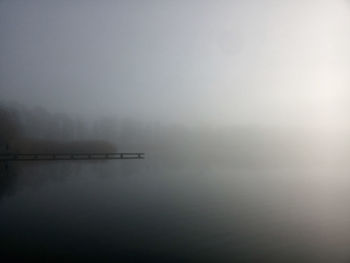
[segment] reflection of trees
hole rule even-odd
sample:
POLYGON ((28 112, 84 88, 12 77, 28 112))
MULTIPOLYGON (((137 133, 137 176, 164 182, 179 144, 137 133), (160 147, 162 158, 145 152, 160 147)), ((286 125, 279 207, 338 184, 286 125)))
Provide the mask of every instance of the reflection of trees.
POLYGON ((13 194, 19 191, 25 187, 32 187, 36 188, 49 182, 55 181, 59 182, 71 176, 75 176, 79 175, 81 170, 83 166, 77 163, 69 162, 59 163, 61 162, 53 163, 42 162, 30 163, 24 163, 20 164, 16 162, 10 162, 7 169, 5 169, 4 165, 0 163, 0 201, 5 197, 13 194))

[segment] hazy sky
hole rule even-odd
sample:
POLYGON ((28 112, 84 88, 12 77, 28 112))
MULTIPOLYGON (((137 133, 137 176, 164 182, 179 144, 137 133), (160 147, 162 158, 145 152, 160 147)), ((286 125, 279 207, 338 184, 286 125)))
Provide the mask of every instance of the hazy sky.
POLYGON ((310 123, 314 125, 331 126, 343 125, 349 119, 350 57, 350 2, 345 0, 301 0, 181 1, 9 1, 1 0, 0 5, 0 98, 25 104, 42 106, 50 110, 91 116, 112 115, 167 122, 228 124, 247 123, 267 124, 276 123, 310 123))

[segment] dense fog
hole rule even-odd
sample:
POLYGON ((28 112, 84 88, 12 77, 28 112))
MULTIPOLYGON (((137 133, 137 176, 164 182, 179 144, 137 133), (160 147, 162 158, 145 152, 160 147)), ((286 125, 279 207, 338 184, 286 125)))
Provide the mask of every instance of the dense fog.
POLYGON ((348 237, 347 231, 343 231, 347 226, 348 211, 347 204, 350 181, 347 176, 350 143, 347 136, 331 133, 320 136, 319 132, 311 130, 297 130, 241 126, 220 128, 211 126, 188 127, 179 125, 152 124, 135 120, 106 117, 87 120, 77 116, 73 119, 67 115, 49 112, 45 109, 3 104, 1 108, 1 134, 2 152, 103 151, 144 151, 147 159, 140 161, 115 161, 10 163, 6 170, 2 164, 0 175, 0 204, 6 212, 3 224, 8 226, 3 239, 3 243, 12 237, 13 225, 8 222, 7 216, 19 224, 23 230, 32 229, 45 217, 52 220, 33 234, 41 236, 31 241, 35 246, 28 246, 21 234, 3 252, 10 258, 25 259, 29 258, 40 259, 45 258, 66 259, 60 251, 70 251, 69 244, 79 244, 78 249, 70 253, 78 259, 121 259, 126 262, 167 259, 220 261, 264 259, 277 262, 289 258, 293 261, 299 259, 304 262, 318 262, 318 258, 326 258, 326 262, 347 258, 346 250, 348 237), (23 221, 18 221, 16 210, 11 210, 12 206, 26 215, 23 221), (208 245, 212 249, 198 253, 191 249, 208 245), (104 238, 109 246, 98 243, 90 235, 104 238), (71 241, 63 241, 60 232, 50 227, 59 228, 71 241), (74 225, 74 234, 68 233, 67 225, 74 225), (22 203, 28 205, 30 209, 24 210, 22 203), (129 235, 135 236, 137 241, 130 240, 129 235), (280 247, 281 242, 287 242, 286 246, 280 247), (109 226, 102 230, 100 224, 109 226), (334 237, 339 245, 334 245, 334 237), (41 253, 35 247, 41 247, 41 253), (275 253, 268 253, 271 248, 275 253))
POLYGON ((350 140, 346 135, 347 131, 343 131, 323 133, 314 129, 283 129, 274 127, 246 126, 241 125, 225 127, 220 127, 205 125, 193 127, 182 125, 174 125, 144 122, 136 120, 120 119, 109 117, 93 119, 75 118, 59 113, 51 113, 43 108, 29 108, 24 106, 3 104, 1 108, 1 148, 3 153, 52 153, 97 152, 145 152, 150 159, 162 166, 199 167, 203 166, 212 168, 219 167, 243 168, 266 167, 277 168, 330 166, 335 167, 345 165, 350 152, 349 148, 350 140))
POLYGON ((108 116, 131 119, 140 121, 195 126, 200 124, 217 126, 238 125, 310 126, 320 130, 348 127, 349 50, 349 2, 342 0, 310 0, 299 2, 289 0, 278 4, 273 0, 255 1, 195 1, 174 3, 154 1, 104 1, 97 3, 93 1, 57 2, 34 0, 26 2, 1 1, 0 8, 1 100, 18 102, 30 107, 39 106, 53 113, 82 116, 87 119, 108 116))
POLYGON ((276 1, 272 0, 222 1, 91 1, 50 1, 42 0, 16 1, 2 0, 0 8, 0 156, 18 153, 145 153, 144 160, 110 160, 0 161, 0 261, 9 262, 35 260, 39 262, 93 261, 120 262, 348 262, 350 258, 348 246, 350 239, 350 186, 349 171, 350 149, 349 93, 350 45, 350 3, 344 0, 276 1))

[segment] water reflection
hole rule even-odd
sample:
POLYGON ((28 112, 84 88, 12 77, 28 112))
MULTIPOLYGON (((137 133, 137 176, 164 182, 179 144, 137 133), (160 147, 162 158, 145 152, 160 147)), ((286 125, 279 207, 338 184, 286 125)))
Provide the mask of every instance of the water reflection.
MULTIPOLYGON (((123 169, 123 165, 137 167, 136 163, 132 165, 119 163, 88 163, 83 165, 68 162, 57 164, 31 165, 16 168, 3 177, 1 206, 1 245, 2 255, 18 255, 18 257, 53 260, 96 260, 134 262, 144 261, 189 262, 230 262, 234 261, 295 262, 343 262, 350 256, 345 250, 349 235, 346 229, 341 233, 339 226, 348 226, 347 213, 341 215, 344 221, 340 224, 329 218, 322 218, 322 213, 317 213, 316 204, 313 200, 320 202, 316 185, 313 193, 308 194, 297 179, 292 180, 287 178, 306 178, 304 173, 309 173, 310 179, 315 179, 319 174, 298 170, 215 170, 178 168, 177 170, 147 168, 147 165, 140 165, 139 169, 123 169), (20 250, 22 255, 14 253, 20 250)), ((335 202, 326 203, 324 198, 323 205, 328 208, 335 202)), ((338 211, 339 207, 324 214, 329 215, 338 211)))
POLYGON ((16 169, 7 164, 3 163, 1 163, 0 172, 0 203, 2 199, 2 198, 9 195, 14 194, 16 190, 17 174, 16 169))
POLYGON ((101 160, 87 161, 82 161, 41 162, 39 161, 31 163, 25 162, 2 162, 0 168, 0 202, 3 197, 15 195, 17 191, 23 190, 23 188, 36 188, 42 186, 43 188, 47 184, 58 182, 64 183, 66 180, 70 180, 71 177, 79 178, 84 176, 84 173, 93 174, 103 180, 108 179, 112 179, 116 177, 132 176, 140 172, 140 169, 145 169, 144 165, 140 164, 140 161, 128 160, 122 163, 119 161, 107 161, 101 160))
MULTIPOLYGON (((158 133, 155 140, 152 131, 144 132, 143 143, 129 144, 136 148, 143 145, 148 157, 143 161, 56 162, 10 163, 7 171, 2 164, 0 179, 0 259, 7 261, 21 261, 31 259, 42 261, 60 261, 73 260, 77 261, 162 262, 345 262, 349 259, 348 245, 350 241, 350 213, 348 207, 350 199, 350 184, 347 161, 349 156, 348 144, 334 137, 326 139, 279 134, 268 131, 264 134, 254 130, 234 130, 211 132, 202 131, 198 133, 167 129, 158 133)), ((124 136, 120 143, 133 141, 132 137, 124 136)), ((110 132, 110 138, 116 134, 110 132)))

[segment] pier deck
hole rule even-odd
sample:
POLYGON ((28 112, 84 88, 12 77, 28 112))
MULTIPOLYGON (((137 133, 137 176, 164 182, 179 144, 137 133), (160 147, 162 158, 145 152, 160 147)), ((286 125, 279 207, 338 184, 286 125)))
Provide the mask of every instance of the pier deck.
POLYGON ((72 160, 116 160, 120 159, 124 160, 131 159, 144 159, 144 153, 28 153, 24 154, 12 153, 8 153, 4 154, 0 154, 0 161, 49 161, 72 160))

